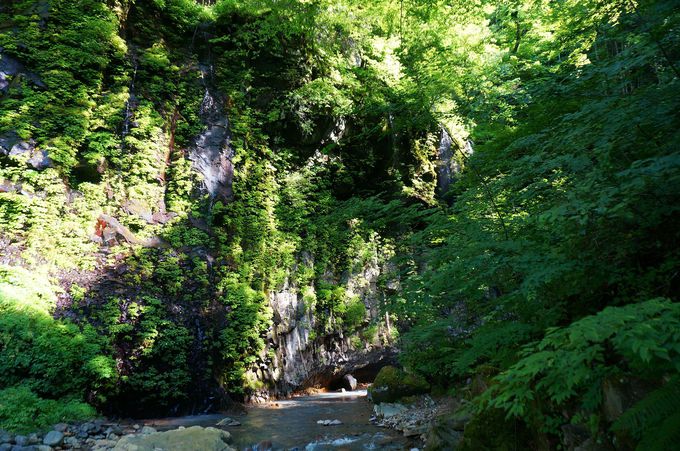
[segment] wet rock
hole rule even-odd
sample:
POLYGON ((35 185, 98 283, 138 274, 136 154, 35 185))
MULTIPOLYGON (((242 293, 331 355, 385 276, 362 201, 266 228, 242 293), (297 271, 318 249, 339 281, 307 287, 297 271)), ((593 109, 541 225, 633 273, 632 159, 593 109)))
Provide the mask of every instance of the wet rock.
POLYGON ((217 426, 221 426, 225 427, 230 426, 239 426, 242 424, 239 422, 229 417, 225 417, 225 418, 219 421, 216 425, 217 426))
POLYGON ((143 426, 141 429, 141 434, 150 434, 155 433, 158 431, 154 428, 149 426, 143 426))
POLYGON ((340 420, 334 419, 335 420, 326 419, 324 420, 318 420, 317 423, 318 424, 326 426, 342 425, 343 424, 340 420))
POLYGON ((13 445, 9 443, 4 443, 0 444, 0 451, 11 451, 13 445))
POLYGON ((157 432, 148 434, 136 435, 128 435, 120 439, 113 450, 118 451, 153 451, 159 448, 168 451, 202 450, 219 451, 229 451, 234 450, 226 442, 231 438, 229 433, 212 427, 204 428, 197 426, 193 426, 182 430, 178 429, 165 432, 157 432))
POLYGON ((18 446, 25 446, 29 445, 28 438, 27 436, 21 435, 17 435, 14 439, 14 443, 18 446))
POLYGON ((60 446, 63 441, 64 437, 64 433, 54 430, 49 432, 45 436, 43 440, 43 444, 49 446, 60 446))

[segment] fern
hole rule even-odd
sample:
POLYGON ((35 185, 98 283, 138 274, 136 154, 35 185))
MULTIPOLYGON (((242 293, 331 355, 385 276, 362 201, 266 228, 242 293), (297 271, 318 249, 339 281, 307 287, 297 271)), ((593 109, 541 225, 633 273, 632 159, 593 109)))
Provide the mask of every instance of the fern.
POLYGON ((680 304, 659 298, 620 307, 610 307, 595 315, 583 318, 564 328, 551 329, 541 341, 525 347, 523 358, 494 379, 497 383, 480 397, 481 405, 505 410, 508 416, 529 416, 537 402, 545 408, 543 412, 545 427, 558 434, 556 427, 561 423, 561 409, 577 409, 583 416, 597 415, 602 401, 601 385, 610 376, 620 374, 628 374, 656 380, 666 374, 673 374, 671 381, 650 395, 621 417, 613 427, 618 431, 630 431, 634 437, 646 443, 650 434, 660 436, 660 432, 651 432, 667 418, 675 415, 680 404, 680 377, 677 370, 680 364, 680 304))
MULTIPOLYGON (((627 431, 634 437, 641 440, 640 444, 641 448, 644 443, 652 443, 652 436, 661 437, 655 430, 662 428, 666 423, 665 419, 677 418, 676 428, 680 430, 680 388, 680 377, 676 376, 663 386, 651 393, 622 415, 612 426, 613 431, 627 431)), ((645 448, 640 449, 661 449, 659 448, 645 448)))
POLYGON ((676 403, 676 413, 666 419, 657 427, 652 429, 645 434, 639 443, 636 449, 639 451, 664 451, 677 449, 680 438, 680 409, 678 409, 676 403))

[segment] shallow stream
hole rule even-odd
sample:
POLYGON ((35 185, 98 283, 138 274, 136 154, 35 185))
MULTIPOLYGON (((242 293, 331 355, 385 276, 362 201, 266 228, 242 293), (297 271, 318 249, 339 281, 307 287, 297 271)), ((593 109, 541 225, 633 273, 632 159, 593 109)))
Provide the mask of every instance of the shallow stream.
MULTIPOLYGON (((366 390, 353 392, 339 393, 325 393, 272 402, 267 404, 248 406, 245 414, 228 416, 240 422, 241 426, 222 427, 232 434, 232 445, 241 450, 258 449, 289 450, 293 449, 302 450, 402 450, 411 448, 409 442, 397 431, 380 428, 369 423, 369 419, 372 414, 372 404, 366 400, 366 390), (342 425, 326 426, 317 423, 317 420, 340 420, 342 425)), ((179 426, 214 426, 226 416, 216 414, 152 420, 144 422, 161 430, 175 428, 179 426)))

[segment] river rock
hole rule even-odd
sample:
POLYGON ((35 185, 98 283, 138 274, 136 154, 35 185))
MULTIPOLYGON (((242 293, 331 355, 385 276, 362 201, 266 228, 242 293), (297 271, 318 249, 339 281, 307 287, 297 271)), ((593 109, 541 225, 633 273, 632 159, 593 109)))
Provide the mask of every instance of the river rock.
POLYGON ((182 430, 178 429, 164 432, 158 432, 140 435, 128 435, 119 440, 113 451, 153 451, 159 448, 165 451, 206 450, 207 451, 230 451, 235 450, 226 443, 230 438, 230 433, 211 427, 203 428, 199 426, 193 426, 182 430))
POLYGON ((344 424, 339 420, 335 419, 334 420, 326 419, 324 420, 318 420, 317 423, 325 426, 338 425, 344 424))
POLYGON ((108 427, 105 432, 106 434, 113 433, 118 435, 122 435, 123 434, 123 430, 120 425, 116 424, 113 424, 108 427))
POLYGON ((150 434, 155 433, 158 431, 154 428, 149 426, 143 426, 141 429, 141 434, 150 434))
POLYGON ((389 418, 408 410, 404 405, 396 403, 383 403, 374 405, 374 412, 377 417, 385 418, 389 418))
POLYGON ((11 451, 13 445, 9 443, 4 443, 0 444, 0 451, 11 451))
POLYGON ((225 417, 225 418, 219 421, 216 425, 217 426, 223 426, 221 427, 230 426, 239 426, 242 424, 239 422, 229 417, 225 417))
POLYGON ((22 435, 18 435, 14 437, 14 442, 17 446, 21 446, 21 447, 29 445, 28 438, 27 436, 22 435))
POLYGON ((6 431, 0 430, 0 443, 12 443, 14 440, 14 435, 6 431))
POLYGON ((79 431, 84 434, 88 435, 92 433, 96 433, 95 431, 96 427, 94 423, 88 422, 89 423, 84 423, 80 426, 79 431))
POLYGON ((64 423, 57 423, 59 424, 55 424, 52 429, 56 431, 64 433, 68 429, 68 425, 64 423))
POLYGON ((53 431, 48 432, 45 436, 43 440, 43 444, 49 446, 58 446, 62 444, 65 435, 61 432, 53 430, 53 431))
POLYGON ((71 436, 64 438, 64 442, 63 443, 64 445, 73 449, 77 449, 81 448, 81 444, 79 440, 75 437, 71 436))

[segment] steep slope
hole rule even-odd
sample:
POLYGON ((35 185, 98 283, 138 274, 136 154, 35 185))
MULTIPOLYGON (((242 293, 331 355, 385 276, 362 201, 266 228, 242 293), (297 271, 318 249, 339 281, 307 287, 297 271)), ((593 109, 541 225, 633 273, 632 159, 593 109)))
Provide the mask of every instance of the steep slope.
MULTIPOLYGON (((411 153, 426 139, 434 159, 436 121, 431 130, 400 131, 389 125, 391 102, 398 101, 380 65, 386 54, 354 40, 338 14, 318 17, 318 6, 295 3, 294 9, 256 10, 225 6, 213 9, 190 2, 12 1, 0 9, 3 95, 0 110, 2 256, 8 275, 22 267, 45 274, 37 282, 56 292, 55 323, 95 329, 104 339, 99 356, 107 367, 105 384, 86 381, 68 392, 108 412, 141 415, 194 412, 223 407, 232 399, 259 400, 311 386, 329 386, 345 374, 367 366, 367 376, 394 359, 394 330, 385 324, 384 305, 391 231, 364 225, 354 209, 343 210, 340 200, 386 192, 396 194, 415 180, 416 164, 426 164, 430 180, 421 195, 432 200, 434 166, 411 153), (335 32, 318 34, 313 27, 333 25, 335 32)), ((16 369, 17 378, 2 378, 2 388, 17 384, 23 371, 38 380, 53 367, 16 369)), ((59 382, 29 385, 38 396, 52 399, 59 391, 59 382)))

